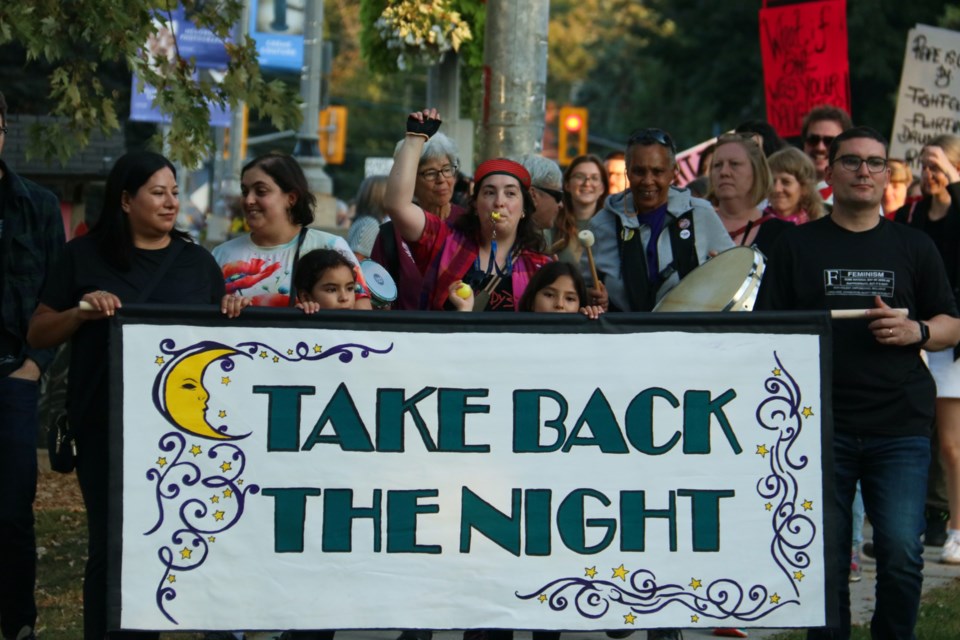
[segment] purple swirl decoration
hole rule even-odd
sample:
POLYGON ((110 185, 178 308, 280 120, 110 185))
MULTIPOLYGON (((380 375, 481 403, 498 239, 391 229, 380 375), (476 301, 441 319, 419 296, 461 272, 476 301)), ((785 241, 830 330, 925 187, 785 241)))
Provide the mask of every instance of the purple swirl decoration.
POLYGON ((266 352, 272 357, 277 357, 288 362, 311 361, 317 361, 336 356, 342 363, 350 363, 355 357, 354 349, 358 351, 361 358, 367 358, 372 353, 382 355, 391 352, 393 348, 393 343, 383 349, 378 349, 361 344, 349 343, 334 346, 328 349, 324 348, 319 352, 305 342, 300 342, 292 349, 288 351, 282 351, 264 343, 255 341, 238 343, 235 347, 239 350, 244 351, 252 357, 261 352, 266 352))
POLYGON ((757 482, 757 492, 761 497, 776 504, 772 512, 771 528, 773 535, 770 545, 771 556, 792 585, 795 594, 799 596, 799 589, 795 581, 791 580, 793 571, 809 567, 812 560, 807 550, 816 538, 817 528, 812 519, 803 514, 800 505, 799 484, 794 473, 805 468, 810 461, 806 456, 792 457, 791 450, 801 434, 803 416, 801 410, 802 396, 798 383, 783 365, 776 351, 773 355, 780 376, 769 376, 763 384, 770 396, 761 402, 756 411, 757 422, 762 428, 778 434, 777 440, 770 446, 769 473, 757 482))
POLYGON ((629 583, 620 584, 607 580, 592 580, 579 577, 569 577, 557 579, 528 594, 515 593, 516 597, 523 600, 532 600, 545 593, 550 608, 555 611, 566 610, 571 604, 580 616, 590 619, 602 618, 613 604, 625 606, 633 613, 648 614, 660 611, 672 604, 678 604, 701 616, 718 620, 755 621, 789 604, 798 604, 799 600, 779 599, 777 603, 771 603, 767 588, 757 584, 748 589, 731 579, 719 579, 707 585, 702 594, 698 594, 692 587, 675 584, 658 584, 654 573, 647 570, 637 570, 632 573, 629 583))
POLYGON ((209 554, 209 537, 227 531, 238 523, 244 512, 247 496, 259 493, 260 489, 256 484, 243 485, 243 475, 246 465, 245 453, 234 442, 224 442, 210 447, 199 461, 183 459, 188 453, 186 439, 178 432, 163 434, 158 444, 161 451, 173 454, 173 462, 168 461, 161 470, 150 468, 145 477, 155 483, 155 497, 158 508, 157 522, 143 535, 151 535, 163 525, 168 511, 172 508, 178 521, 177 527, 170 535, 170 542, 159 547, 156 553, 163 570, 155 595, 157 605, 165 617, 173 623, 179 624, 165 605, 177 598, 175 576, 195 570, 203 565, 209 554), (209 498, 185 497, 185 488, 215 489, 217 497, 216 509, 210 509, 209 498))

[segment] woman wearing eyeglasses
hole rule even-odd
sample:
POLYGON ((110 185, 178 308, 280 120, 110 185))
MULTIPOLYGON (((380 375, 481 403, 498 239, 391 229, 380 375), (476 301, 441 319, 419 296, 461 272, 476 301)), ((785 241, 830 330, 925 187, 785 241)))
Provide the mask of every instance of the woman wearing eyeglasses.
MULTIPOLYGON (((453 202, 459 166, 457 146, 449 137, 439 132, 424 143, 415 174, 410 177, 413 188, 412 202, 447 223, 452 223, 465 212, 464 208, 453 202)), ((386 268, 397 284, 398 296, 392 307, 397 310, 420 310, 420 295, 423 284, 422 274, 412 259, 410 250, 393 222, 389 221, 382 225, 370 258, 386 268)), ((405 141, 400 141, 395 148, 395 158, 399 153, 405 141)))
POLYGON ((577 237, 579 232, 588 228, 590 220, 602 209, 608 193, 609 180, 603 161, 595 155, 589 154, 579 156, 573 159, 563 174, 563 210, 558 218, 554 228, 554 242, 551 249, 561 261, 579 264, 584 250, 577 237))
MULTIPOLYGON (((899 208, 894 219, 922 230, 931 236, 943 259, 951 286, 956 298, 960 281, 960 137, 947 134, 936 137, 923 148, 920 156, 922 200, 899 208)), ((947 524, 947 538, 941 553, 940 562, 960 565, 960 359, 960 350, 949 350, 927 353, 929 368, 936 382, 937 391, 936 408, 936 428, 944 470, 949 507, 949 520, 947 524)))
POLYGON ((473 310, 498 311, 515 311, 532 274, 551 259, 542 253, 543 239, 532 218, 534 208, 530 193, 530 175, 519 163, 501 158, 485 161, 476 168, 474 193, 468 212, 451 223, 445 223, 437 216, 412 202, 414 174, 424 145, 437 131, 440 125, 439 115, 434 108, 411 114, 407 120, 407 132, 389 175, 384 206, 401 236, 409 244, 414 260, 424 277, 422 308, 436 310, 456 310, 448 298, 457 294, 463 281, 472 289, 475 302, 473 310))
POLYGON ((723 134, 717 140, 710 175, 710 188, 707 197, 716 204, 718 214, 732 241, 738 245, 755 247, 765 254, 782 231, 792 225, 771 213, 764 213, 757 207, 768 195, 772 183, 770 170, 761 148, 749 134, 723 134))

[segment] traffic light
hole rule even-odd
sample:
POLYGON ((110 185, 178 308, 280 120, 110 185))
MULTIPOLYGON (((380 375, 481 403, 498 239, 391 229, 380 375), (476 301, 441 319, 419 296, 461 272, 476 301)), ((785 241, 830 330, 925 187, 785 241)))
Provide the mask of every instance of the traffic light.
POLYGON ((319 120, 319 144, 320 152, 328 164, 343 164, 345 160, 346 139, 348 112, 347 108, 343 106, 331 106, 320 111, 319 120))
POLYGON ((558 159, 559 165, 566 166, 576 157, 587 153, 588 126, 588 108, 565 106, 560 109, 559 116, 558 159))

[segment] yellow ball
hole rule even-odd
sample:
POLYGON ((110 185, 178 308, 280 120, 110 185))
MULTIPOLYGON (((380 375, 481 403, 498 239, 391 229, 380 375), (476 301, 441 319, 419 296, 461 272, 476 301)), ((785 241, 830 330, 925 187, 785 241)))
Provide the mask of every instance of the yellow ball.
POLYGON ((472 294, 472 290, 470 286, 462 282, 458 288, 457 287, 456 294, 461 298, 465 299, 469 298, 472 294))

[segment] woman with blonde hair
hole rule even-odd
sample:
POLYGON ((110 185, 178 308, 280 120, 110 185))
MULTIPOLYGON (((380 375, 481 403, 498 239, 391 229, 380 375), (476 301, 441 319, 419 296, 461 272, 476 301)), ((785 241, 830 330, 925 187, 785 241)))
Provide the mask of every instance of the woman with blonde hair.
MULTIPOLYGON (((949 281, 956 297, 960 283, 960 136, 945 134, 933 138, 923 147, 920 157, 922 198, 917 202, 905 205, 897 211, 895 219, 921 230, 930 235, 943 258, 949 281)), ((936 429, 947 489, 949 508, 949 520, 947 524, 947 538, 941 553, 940 562, 960 565, 960 358, 960 350, 947 350, 927 353, 929 368, 936 382, 936 429)))
POLYGON ((813 163, 805 153, 794 147, 786 147, 772 154, 768 159, 769 168, 772 175, 773 185, 768 196, 768 206, 763 213, 772 213, 782 219, 795 224, 801 224, 821 217, 825 214, 822 199, 816 187, 818 181, 813 163))
POLYGON ((723 134, 717 140, 710 173, 710 187, 708 197, 716 206, 718 215, 734 243, 743 246, 753 246, 764 252, 768 250, 779 235, 789 224, 773 214, 763 214, 757 206, 767 197, 771 184, 770 169, 761 149, 751 134, 723 134))

